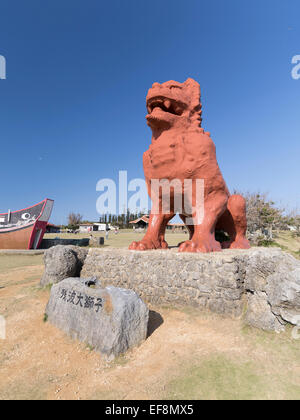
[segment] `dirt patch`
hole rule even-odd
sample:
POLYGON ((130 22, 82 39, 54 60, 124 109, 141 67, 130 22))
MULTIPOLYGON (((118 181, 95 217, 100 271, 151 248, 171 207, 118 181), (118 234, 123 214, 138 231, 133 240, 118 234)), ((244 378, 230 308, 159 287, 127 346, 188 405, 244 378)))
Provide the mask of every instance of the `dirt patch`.
POLYGON ((2 273, 0 277, 0 286, 5 285, 0 291, 0 313, 7 319, 7 339, 0 341, 0 399, 156 399, 169 398, 173 399, 206 398, 215 399, 238 398, 300 398, 300 383, 299 368, 300 342, 291 338, 290 332, 281 335, 245 328, 239 320, 233 320, 187 308, 152 307, 147 340, 139 347, 109 363, 85 344, 74 341, 49 323, 44 321, 44 312, 50 291, 40 289, 38 285, 43 267, 36 265, 2 273))

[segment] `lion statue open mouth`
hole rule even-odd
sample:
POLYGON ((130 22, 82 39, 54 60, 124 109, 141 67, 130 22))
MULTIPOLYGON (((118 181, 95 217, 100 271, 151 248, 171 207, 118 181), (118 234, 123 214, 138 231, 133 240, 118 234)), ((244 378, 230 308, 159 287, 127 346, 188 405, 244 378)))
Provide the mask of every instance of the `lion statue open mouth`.
POLYGON ((241 195, 230 195, 217 162, 215 146, 209 134, 201 128, 202 117, 200 85, 191 78, 182 84, 174 81, 170 81, 162 84, 154 83, 148 93, 146 101, 148 113, 146 120, 152 131, 152 142, 148 151, 143 154, 144 171, 149 194, 153 203, 147 232, 141 241, 132 243, 128 249, 135 250, 166 249, 168 245, 165 240, 165 231, 167 225, 177 212, 190 231, 190 239, 179 246, 179 252, 206 252, 221 251, 221 248, 242 249, 251 248, 245 236, 247 227, 245 200, 241 195), (190 180, 191 190, 187 196, 183 186, 179 193, 173 186, 168 193, 170 204, 168 209, 164 212, 165 189, 160 188, 155 192, 152 186, 154 181, 159 179, 161 188, 166 181, 173 185, 173 180, 179 180, 182 186, 187 185, 186 180, 190 180), (197 180, 204 180, 204 198, 201 209, 196 196, 197 186, 197 180), (221 244, 215 238, 215 230, 222 230, 229 235, 230 240, 221 244), (188 197, 190 201, 190 206, 178 206, 188 197), (192 209, 187 212, 186 207, 192 209))

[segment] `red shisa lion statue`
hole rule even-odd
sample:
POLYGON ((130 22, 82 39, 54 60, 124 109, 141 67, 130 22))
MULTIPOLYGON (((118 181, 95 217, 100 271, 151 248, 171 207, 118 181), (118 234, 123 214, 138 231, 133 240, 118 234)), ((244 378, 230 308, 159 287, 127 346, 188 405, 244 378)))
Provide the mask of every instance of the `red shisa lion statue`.
POLYGON ((147 96, 147 122, 152 131, 152 142, 149 149, 144 154, 143 160, 145 176, 149 194, 153 203, 147 232, 141 241, 132 243, 128 249, 135 250, 165 249, 169 247, 165 239, 166 226, 177 212, 190 232, 190 239, 180 244, 178 252, 210 252, 219 251, 223 248, 238 249, 247 249, 251 247, 245 236, 247 227, 245 199, 241 196, 230 194, 222 175, 216 159, 216 149, 209 133, 204 131, 201 127, 201 100, 200 85, 191 78, 182 84, 174 81, 169 81, 162 84, 154 83, 147 96), (230 240, 221 244, 215 238, 215 230, 222 230, 229 235, 230 240), (159 188, 153 189, 153 180, 159 181, 159 188), (202 200, 197 199, 198 191, 202 191, 202 200), (197 184, 198 180, 203 180, 199 190, 197 184), (169 183, 169 192, 164 188, 169 183), (182 188, 178 191, 178 180, 182 188), (169 207, 165 205, 164 200, 169 202, 169 207))

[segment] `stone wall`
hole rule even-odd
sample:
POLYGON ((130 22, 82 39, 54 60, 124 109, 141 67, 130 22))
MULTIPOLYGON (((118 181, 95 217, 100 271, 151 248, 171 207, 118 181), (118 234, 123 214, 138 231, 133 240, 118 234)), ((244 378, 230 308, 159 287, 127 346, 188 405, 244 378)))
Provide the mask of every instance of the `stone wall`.
POLYGON ((97 276, 103 286, 111 285, 131 289, 137 292, 146 302, 156 304, 170 304, 191 305, 207 309, 217 313, 237 317, 245 313, 245 319, 249 324, 259 328, 278 331, 283 330, 286 323, 297 324, 295 320, 300 313, 300 261, 276 248, 253 248, 249 250, 225 250, 219 253, 201 254, 179 253, 174 250, 140 252, 117 249, 90 249, 84 263, 81 273, 81 277, 97 276))
POLYGON ((52 239, 43 239, 41 244, 40 249, 48 249, 52 247, 60 245, 65 246, 71 245, 76 246, 86 247, 89 246, 89 242, 90 242, 89 238, 75 239, 54 238, 52 239))

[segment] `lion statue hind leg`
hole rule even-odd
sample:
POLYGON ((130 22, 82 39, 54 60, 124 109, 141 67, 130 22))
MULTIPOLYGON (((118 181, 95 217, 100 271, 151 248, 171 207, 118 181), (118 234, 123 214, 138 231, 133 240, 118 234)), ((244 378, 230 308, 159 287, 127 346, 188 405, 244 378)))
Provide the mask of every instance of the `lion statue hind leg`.
POLYGON ((228 233, 230 237, 230 241, 222 243, 222 248, 237 249, 250 249, 250 244, 246 237, 247 224, 246 211, 246 203, 244 198, 240 195, 232 195, 229 199, 227 205, 227 209, 219 219, 216 228, 218 230, 222 230, 228 233))

